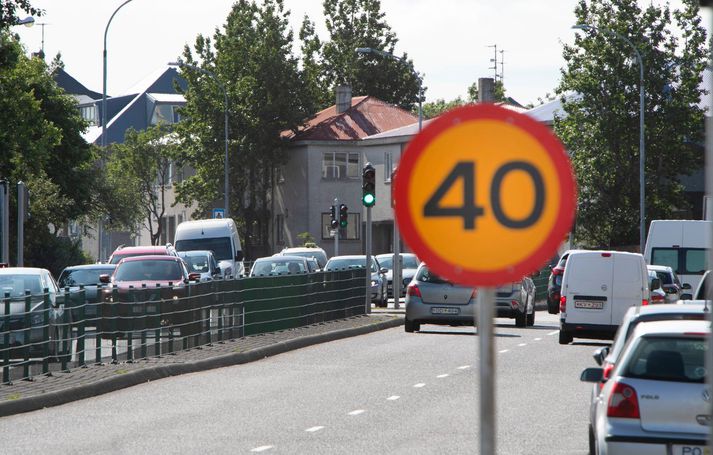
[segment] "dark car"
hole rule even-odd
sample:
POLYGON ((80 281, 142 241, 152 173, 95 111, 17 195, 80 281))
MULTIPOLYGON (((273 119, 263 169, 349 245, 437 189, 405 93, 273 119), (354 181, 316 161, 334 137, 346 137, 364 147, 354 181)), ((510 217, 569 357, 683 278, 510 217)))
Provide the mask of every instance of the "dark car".
POLYGON ((111 264, 90 264, 88 265, 82 265, 66 267, 61 273, 58 280, 59 289, 69 289, 70 295, 72 299, 72 307, 73 319, 77 322, 81 313, 80 305, 83 305, 84 318, 91 321, 99 315, 99 305, 101 301, 101 296, 100 289, 108 285, 100 282, 100 276, 104 274, 112 274, 117 265, 111 264), (84 298, 81 302, 77 297, 79 296, 80 286, 85 290, 84 298))
POLYGON ((547 303, 548 313, 553 314, 558 314, 561 294, 560 294, 563 276, 564 274, 566 263, 570 253, 575 250, 567 250, 560 258, 555 266, 551 268, 551 272, 549 276, 547 290, 547 303))
POLYGON ((103 289, 102 317, 100 327, 103 336, 109 338, 114 334, 121 336, 127 332, 157 327, 147 315, 160 311, 160 325, 178 327, 182 336, 197 334, 200 329, 200 310, 191 307, 188 299, 190 282, 200 280, 200 273, 188 273, 185 262, 180 257, 160 255, 162 256, 140 256, 124 258, 117 265, 113 275, 101 275, 102 282, 113 285, 103 289), (147 302, 160 301, 160 307, 155 307, 147 302))
POLYGON ((63 296, 50 272, 46 269, 23 267, 0 267, 0 313, 5 314, 5 302, 9 302, 9 318, 0 317, 0 359, 6 349, 10 349, 10 358, 20 358, 25 356, 25 348, 29 348, 29 356, 35 358, 44 356, 46 350, 49 357, 71 354, 71 315, 65 309, 63 296), (26 313, 26 293, 30 294, 30 311, 26 313), (6 336, 9 341, 9 346, 4 345, 6 336), (45 297, 49 302, 45 311, 45 297), (28 315, 30 327, 26 325, 28 315))

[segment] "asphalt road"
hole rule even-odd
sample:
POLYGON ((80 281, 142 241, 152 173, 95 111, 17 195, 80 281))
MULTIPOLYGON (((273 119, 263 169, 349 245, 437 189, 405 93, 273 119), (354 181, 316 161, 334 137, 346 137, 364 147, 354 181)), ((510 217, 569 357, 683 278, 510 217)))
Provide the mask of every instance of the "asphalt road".
MULTIPOLYGON (((424 325, 422 333, 408 334, 397 328, 302 349, 249 364, 161 380, 102 396, 40 411, 0 419, 4 453, 12 453, 229 453, 290 453, 301 454, 368 453, 478 453, 478 382, 477 338, 473 328, 424 325)), ((556 336, 557 318, 538 311, 535 328, 515 329, 512 320, 498 319, 496 330, 498 454, 586 454, 587 445, 587 403, 590 387, 578 380, 581 369, 594 364, 590 354, 600 343, 581 343, 559 347, 556 336)))

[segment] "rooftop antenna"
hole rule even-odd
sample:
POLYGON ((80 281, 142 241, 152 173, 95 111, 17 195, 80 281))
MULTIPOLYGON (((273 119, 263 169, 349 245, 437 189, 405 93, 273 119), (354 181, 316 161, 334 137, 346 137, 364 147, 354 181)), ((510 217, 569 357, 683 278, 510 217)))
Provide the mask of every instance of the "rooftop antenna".
POLYGON ((500 79, 504 86, 504 56, 505 50, 501 50, 500 53, 501 54, 500 61, 501 68, 500 75, 500 79))
POLYGON ((498 57, 497 44, 493 44, 495 45, 489 45, 486 47, 494 48, 494 58, 489 61, 493 63, 493 67, 489 67, 488 69, 493 69, 494 71, 494 81, 497 82, 498 78, 497 66, 498 64, 498 57))

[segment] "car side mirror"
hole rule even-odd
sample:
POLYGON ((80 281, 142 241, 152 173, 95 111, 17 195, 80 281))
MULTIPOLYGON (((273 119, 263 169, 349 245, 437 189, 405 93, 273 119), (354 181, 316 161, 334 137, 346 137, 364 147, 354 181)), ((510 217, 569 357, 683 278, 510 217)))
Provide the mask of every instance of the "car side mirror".
POLYGON ((216 267, 214 271, 214 275, 217 275, 221 273, 221 271, 220 267, 216 267))
POLYGON ((596 363, 601 366, 602 365, 604 360, 607 356, 609 353, 609 347, 605 346, 598 349, 594 351, 593 357, 596 363))
POLYGON ((681 295, 680 299, 683 300, 692 300, 693 297, 692 294, 688 293, 685 293, 681 295))
POLYGON ((587 368, 581 373, 580 377, 580 381, 584 382, 588 382, 595 383, 601 382, 603 375, 603 368, 587 368))
POLYGON ((190 273, 188 276, 188 280, 191 281, 200 281, 201 275, 202 274, 198 273, 193 272, 195 273, 190 273))
POLYGON ((241 261, 244 259, 244 255, 242 251, 243 250, 238 250, 237 252, 236 250, 235 259, 237 261, 241 261))
POLYGON ((106 284, 110 283, 110 275, 106 274, 101 274, 99 278, 99 281, 102 283, 106 284))
POLYGON ((386 268, 382 268, 378 271, 382 274, 384 274, 388 273, 388 269, 386 268))
POLYGON ((687 290, 693 289, 692 288, 692 287, 689 283, 685 283, 682 285, 682 289, 687 290))

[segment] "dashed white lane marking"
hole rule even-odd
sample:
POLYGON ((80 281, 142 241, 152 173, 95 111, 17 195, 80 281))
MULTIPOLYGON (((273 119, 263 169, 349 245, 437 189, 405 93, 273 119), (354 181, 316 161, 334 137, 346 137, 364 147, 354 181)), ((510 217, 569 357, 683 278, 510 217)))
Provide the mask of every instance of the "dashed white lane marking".
POLYGON ((535 338, 534 341, 540 341, 543 339, 541 338, 535 338))
POLYGON ((355 416, 361 414, 365 412, 365 410, 361 409, 357 409, 359 410, 355 410, 348 413, 348 415, 355 416))
POLYGON ((251 452, 261 452, 269 450, 273 448, 275 446, 269 445, 265 445, 267 446, 260 446, 252 449, 251 452))
POLYGON ((316 426, 309 428, 304 431, 308 432, 313 433, 321 430, 325 428, 324 426, 316 426))
POLYGON ((421 388, 425 386, 427 384, 423 383, 418 383, 413 385, 414 388, 421 388))
POLYGON ((558 331, 555 331, 551 332, 546 335, 551 336, 558 334, 560 332, 558 331))
POLYGON ((518 347, 522 347, 527 345, 527 343, 522 343, 518 344, 518 347))
POLYGON ((387 400, 392 401, 398 400, 400 397, 401 396, 394 395, 389 397, 388 396, 387 400))
POLYGON ((504 350, 499 351, 499 353, 506 353, 510 351, 508 349, 504 349, 504 350))
POLYGON ((462 370, 468 369, 472 366, 468 365, 465 365, 457 367, 457 369, 462 370))
POLYGON ((449 376, 449 374, 441 374, 436 377, 438 378, 445 378, 449 376))

